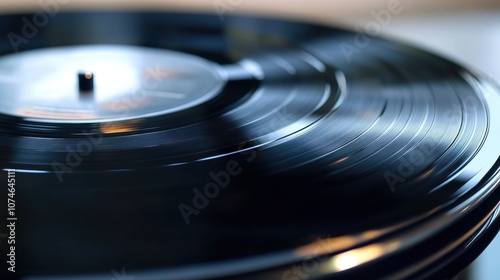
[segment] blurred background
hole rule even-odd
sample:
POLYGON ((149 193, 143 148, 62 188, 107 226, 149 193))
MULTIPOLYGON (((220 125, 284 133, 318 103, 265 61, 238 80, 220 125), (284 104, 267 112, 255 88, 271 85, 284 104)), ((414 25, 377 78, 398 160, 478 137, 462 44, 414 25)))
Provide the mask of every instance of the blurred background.
MULTIPOLYGON (((500 0, 444 0, 440 1, 424 0, 417 1, 407 0, 374 0, 370 1, 360 0, 310 0, 306 1, 290 0, 189 0, 106 0, 1 0, 0 5, 0 14, 21 11, 38 11, 42 3, 57 1, 63 10, 87 9, 131 9, 148 10, 169 9, 198 11, 219 14, 222 21, 226 15, 241 14, 256 14, 262 16, 269 16, 311 21, 323 24, 339 26, 362 31, 370 24, 377 23, 380 28, 380 35, 411 43, 450 59, 493 79, 500 85, 500 0)), ((500 280, 500 236, 487 249, 458 279, 487 280, 500 280)))

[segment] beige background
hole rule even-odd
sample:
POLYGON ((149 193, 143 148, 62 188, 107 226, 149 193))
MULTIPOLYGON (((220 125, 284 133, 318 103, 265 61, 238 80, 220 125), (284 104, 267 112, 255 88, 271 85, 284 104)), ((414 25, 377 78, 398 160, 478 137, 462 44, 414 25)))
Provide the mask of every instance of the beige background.
MULTIPOLYGON (((175 1, 169 0, 2 0, 0 6, 0 13, 31 9, 36 9, 40 2, 56 1, 68 3, 63 5, 67 9, 83 8, 89 9, 117 8, 128 9, 144 9, 159 8, 172 9, 172 8, 210 11, 214 11, 214 5, 218 3, 227 3, 234 7, 234 12, 241 13, 253 13, 303 18, 326 22, 350 22, 352 18, 364 17, 371 9, 380 9, 388 5, 389 0, 273 0, 179 0, 175 1)), ((500 1, 494 0, 398 0, 404 7, 407 14, 423 13, 452 12, 476 9, 491 9, 500 7, 500 1)))

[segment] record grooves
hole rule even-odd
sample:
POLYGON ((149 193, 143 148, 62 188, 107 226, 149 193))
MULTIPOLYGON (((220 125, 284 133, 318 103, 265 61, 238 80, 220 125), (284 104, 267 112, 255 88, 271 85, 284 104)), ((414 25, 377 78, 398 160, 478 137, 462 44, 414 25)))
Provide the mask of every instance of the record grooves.
MULTIPOLYGON (((19 226, 17 230, 19 279, 109 279, 122 268, 138 279, 295 279, 306 274, 310 279, 418 279, 455 276, 457 265, 472 261, 498 230, 499 173, 500 97, 497 85, 449 61, 410 46, 380 38, 372 38, 369 46, 349 56, 341 48, 357 34, 350 31, 298 22, 239 16, 227 17, 222 23, 216 15, 170 13, 77 12, 58 15, 16 54, 7 42, 0 42, 0 168, 16 170, 19 226)), ((0 16, 1 35, 22 30, 22 14, 0 16)))

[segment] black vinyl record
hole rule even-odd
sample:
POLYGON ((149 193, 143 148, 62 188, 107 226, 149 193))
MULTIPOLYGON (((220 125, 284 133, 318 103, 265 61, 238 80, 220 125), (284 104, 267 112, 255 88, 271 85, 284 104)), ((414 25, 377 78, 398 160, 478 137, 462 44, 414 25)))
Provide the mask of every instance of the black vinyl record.
MULTIPOLYGON (((33 15, 4 15, 0 17, 0 150, 1 182, 7 182, 8 170, 15 170, 16 273, 3 269, 4 276, 22 279, 122 279, 180 279, 423 279, 452 277, 474 258, 498 231, 500 104, 499 89, 489 81, 445 59, 400 43, 349 31, 305 23, 239 16, 220 18, 215 15, 169 13, 79 12, 60 14, 33 35, 23 19, 33 15)), ((4 241, 1 250, 11 250, 4 241)), ((7 220, 5 205, 1 219, 7 220)))

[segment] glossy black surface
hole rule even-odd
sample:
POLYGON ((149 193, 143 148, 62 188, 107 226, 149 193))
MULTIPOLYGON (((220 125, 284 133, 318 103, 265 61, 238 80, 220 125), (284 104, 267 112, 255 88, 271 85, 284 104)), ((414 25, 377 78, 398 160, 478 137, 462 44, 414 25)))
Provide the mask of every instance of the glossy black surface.
MULTIPOLYGON (((0 119, 0 168, 17 170, 19 265, 18 275, 33 279, 87 275, 91 279, 109 279, 111 270, 125 268, 140 279, 189 279, 205 277, 239 277, 247 273, 264 273, 261 279, 291 279, 298 274, 289 268, 311 258, 317 261, 317 266, 306 274, 311 277, 428 277, 433 274, 446 277, 458 272, 457 262, 468 263, 478 252, 472 249, 488 243, 490 233, 498 230, 494 209, 498 207, 499 111, 498 89, 455 64, 407 46, 375 38, 349 56, 345 47, 355 47, 355 33, 314 25, 253 18, 227 17, 222 23, 217 16, 183 14, 79 13, 58 15, 29 42, 19 46, 23 50, 76 45, 126 44, 179 51, 196 55, 222 65, 230 79, 217 98, 179 113, 104 125, 99 123, 55 124, 2 115, 0 119), (193 205, 197 190, 220 182, 216 178, 226 178, 228 184, 187 220, 181 213, 180 207, 193 205), (61 176, 54 175, 54 167, 68 162, 82 140, 92 143, 92 151, 61 176)), ((1 54, 14 52, 6 36, 10 32, 22 32, 22 15, 0 16, 1 54)))

